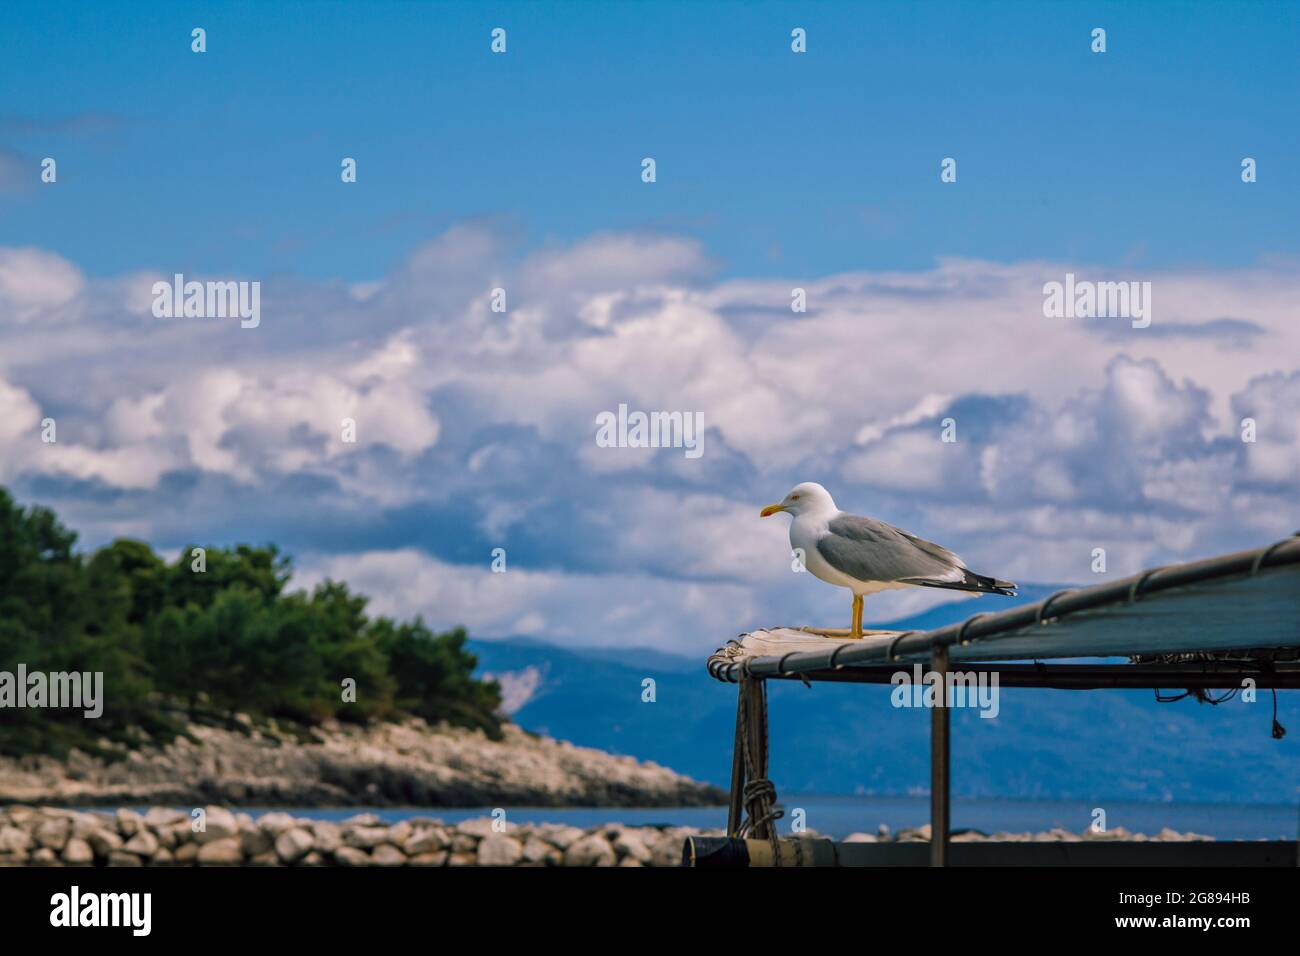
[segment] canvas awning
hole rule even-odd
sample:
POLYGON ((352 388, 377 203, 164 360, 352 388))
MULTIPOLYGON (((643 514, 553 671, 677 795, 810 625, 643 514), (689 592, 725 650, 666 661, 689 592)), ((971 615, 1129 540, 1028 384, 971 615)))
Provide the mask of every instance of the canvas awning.
MULTIPOLYGON (((1149 571, 1107 584, 1059 592, 1041 601, 1000 612, 975 615, 957 624, 922 632, 871 632, 857 641, 788 627, 750 632, 715 652, 708 660, 709 673, 720 681, 739 683, 727 847, 768 841, 775 864, 785 864, 782 841, 773 824, 778 815, 775 786, 768 777, 766 679, 797 678, 806 681, 891 682, 901 664, 926 664, 938 687, 953 676, 952 664, 965 661, 963 672, 996 671, 1001 685, 1082 689, 1105 687, 1181 687, 1197 693, 1209 688, 1240 688, 1247 677, 1260 687, 1300 689, 1300 534, 1263 548, 1149 571), (1039 663, 1045 659, 1118 657, 1138 659, 1138 664, 1039 663)), ((931 866, 946 866, 949 861, 950 704, 940 694, 931 708, 931 866)), ((1279 738, 1285 733, 1274 712, 1273 735, 1279 738)), ((796 845, 792 858, 798 866, 804 852, 796 845)))
POLYGON ((1262 548, 1148 571, 1121 580, 1058 593, 1038 602, 995 613, 977 614, 960 623, 922 632, 873 631, 859 640, 836 639, 794 628, 765 629, 744 634, 709 658, 708 671, 720 681, 736 682, 745 670, 754 677, 798 675, 929 659, 934 651, 947 648, 951 661, 1032 661, 1048 659, 1151 656, 1300 647, 1300 538, 1299 534, 1262 548))

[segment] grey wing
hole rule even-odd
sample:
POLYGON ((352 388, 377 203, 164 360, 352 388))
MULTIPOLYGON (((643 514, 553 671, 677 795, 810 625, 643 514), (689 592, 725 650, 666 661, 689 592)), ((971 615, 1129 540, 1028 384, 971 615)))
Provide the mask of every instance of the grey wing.
POLYGON ((856 579, 866 581, 924 581, 947 582, 962 581, 964 565, 955 554, 940 546, 908 534, 882 521, 853 515, 840 515, 828 524, 828 533, 818 541, 817 548, 822 557, 834 568, 856 579))

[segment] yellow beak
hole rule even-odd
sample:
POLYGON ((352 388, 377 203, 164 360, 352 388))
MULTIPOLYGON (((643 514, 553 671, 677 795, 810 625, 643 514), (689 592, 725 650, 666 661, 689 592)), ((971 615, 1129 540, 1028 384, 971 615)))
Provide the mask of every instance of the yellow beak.
POLYGON ((768 517, 772 515, 786 510, 784 505, 778 503, 767 506, 762 509, 760 513, 760 517, 768 517))

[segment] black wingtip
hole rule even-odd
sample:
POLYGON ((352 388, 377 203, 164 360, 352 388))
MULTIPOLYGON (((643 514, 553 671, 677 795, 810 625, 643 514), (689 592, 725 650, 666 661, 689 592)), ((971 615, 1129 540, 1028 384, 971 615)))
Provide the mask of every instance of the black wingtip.
POLYGON ((921 586, 936 588, 962 591, 980 594, 987 593, 1005 596, 1017 596, 1016 585, 1009 582, 1000 582, 990 578, 969 573, 962 581, 952 582, 918 578, 908 579, 909 583, 921 586))
POLYGON ((992 593, 1004 596, 1017 596, 1018 585, 1013 582, 1006 581, 972 573, 970 576, 982 589, 992 593))

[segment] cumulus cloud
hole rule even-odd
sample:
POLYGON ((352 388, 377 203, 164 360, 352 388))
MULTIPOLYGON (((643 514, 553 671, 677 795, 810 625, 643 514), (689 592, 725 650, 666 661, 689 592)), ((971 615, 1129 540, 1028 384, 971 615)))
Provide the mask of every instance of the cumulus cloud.
POLYGON ((54 313, 77 298, 84 288, 84 281, 79 270, 58 255, 31 248, 0 248, 0 323, 25 322, 54 313))
POLYGON ((509 567, 502 573, 491 572, 486 554, 480 565, 449 564, 410 549, 307 559, 295 577, 294 584, 309 587, 325 579, 344 580, 361 591, 375 596, 371 611, 408 618, 420 614, 442 625, 462 624, 483 638, 541 634, 571 645, 620 647, 657 645, 673 652, 699 648, 699 634, 724 634, 733 630, 736 621, 758 618, 756 595, 745 587, 732 584, 667 580, 644 573, 613 571, 601 574, 551 572, 509 567))
MULTIPOLYGON (((221 320, 154 319, 147 310, 151 272, 88 280, 74 264, 41 249, 0 249, 0 476, 21 494, 40 495, 97 543, 125 527, 170 546, 194 540, 274 539, 305 555, 301 580, 337 575, 374 594, 379 607, 493 635, 526 632, 572 643, 635 641, 701 650, 749 625, 845 621, 844 595, 791 570, 784 523, 758 521, 756 510, 800 480, 821 480, 844 508, 874 514, 953 547, 980 571, 1031 581, 1089 581, 1092 548, 1107 547, 1112 573, 1258 543, 1294 530, 1300 461, 1300 328, 1293 319, 1300 274, 1285 264, 1233 271, 1119 277, 1152 281, 1156 310, 1149 330, 1123 320, 1044 319, 1041 286, 1085 265, 944 260, 927 272, 717 280, 708 253, 693 241, 670 236, 605 234, 521 256, 499 230, 470 222, 425 243, 389 275, 353 285, 278 277, 264 280, 262 326, 251 331, 221 320), (705 456, 688 460, 679 449, 597 448, 596 416, 621 405, 703 415, 705 456), (39 443, 43 415, 59 421, 58 446, 39 443), (512 570, 493 576, 488 555, 506 546, 512 570), (790 289, 807 290, 809 312, 790 313, 790 289), (491 311, 491 289, 506 290, 507 312, 491 311), (1257 441, 1241 442, 1241 419, 1256 421, 1257 441), (342 420, 356 420, 356 444, 341 441, 342 420), (955 422, 956 442, 940 440, 945 418, 955 422)), ((912 590, 874 597, 867 616, 879 621, 953 596, 912 590)))
POLYGON ((1243 424, 1250 418, 1256 432, 1255 441, 1242 444, 1246 476, 1251 480, 1295 492, 1300 474, 1300 370, 1288 374, 1276 373, 1256 378, 1241 392, 1233 396, 1233 408, 1243 424))
POLYGON ((17 458, 13 451, 29 441, 35 435, 40 419, 39 408, 27 391, 0 378, 0 447, 8 453, 0 456, 0 476, 8 477, 17 470, 17 458))
POLYGON ((1038 405, 1013 429, 998 430, 984 446, 980 464, 981 485, 991 499, 1010 503, 1081 502, 1096 506, 1131 507, 1169 496, 1153 495, 1149 480, 1160 474, 1171 478, 1178 463, 1191 463, 1193 478, 1211 456, 1209 394, 1191 384, 1177 385, 1153 359, 1138 361, 1120 356, 1107 365, 1100 387, 1083 390, 1058 406, 1038 405))

